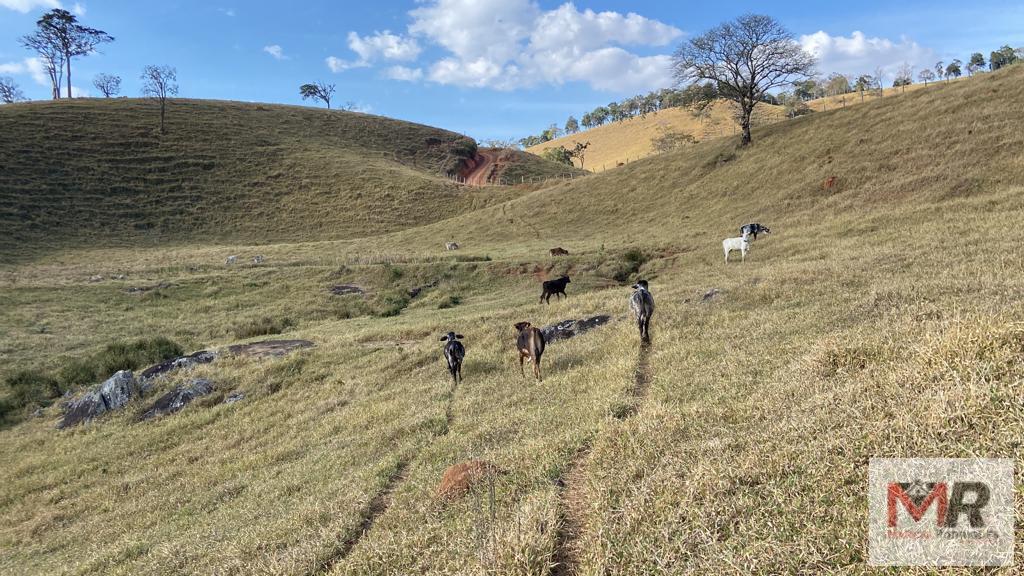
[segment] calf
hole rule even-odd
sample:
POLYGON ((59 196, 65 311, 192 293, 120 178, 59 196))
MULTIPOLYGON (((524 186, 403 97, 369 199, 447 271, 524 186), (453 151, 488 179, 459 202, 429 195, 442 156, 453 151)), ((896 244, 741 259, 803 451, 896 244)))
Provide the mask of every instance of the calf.
POLYGON ((450 332, 440 338, 441 341, 446 342, 443 351, 454 385, 462 381, 461 368, 465 355, 465 349, 462 343, 457 340, 463 339, 463 335, 450 332))
POLYGON ((459 249, 459 247, 458 243, 454 242, 446 242, 445 247, 447 251, 454 251, 459 249))
POLYGON ((549 304, 551 295, 556 295, 556 300, 560 299, 561 296, 567 296, 565 290, 567 284, 571 282, 568 276, 563 276, 554 280, 544 281, 542 285, 542 293, 540 297, 540 301, 541 303, 545 302, 549 304))
POLYGON ((540 366, 542 357, 545 347, 545 340, 542 332, 538 329, 532 326, 530 322, 520 322, 514 325, 518 333, 517 342, 522 377, 526 378, 523 363, 525 358, 530 358, 535 376, 538 381, 543 381, 540 366))
POLYGON ((630 306, 635 316, 640 333, 642 343, 650 343, 649 324, 654 311, 654 300, 648 289, 648 282, 645 280, 640 280, 632 287, 634 291, 630 298, 630 306))
POLYGON ((562 256, 569 255, 568 251, 560 247, 550 249, 550 255, 554 257, 555 256, 562 256))
POLYGON ((234 255, 230 255, 226 260, 226 265, 229 265, 227 266, 233 265, 237 263, 238 256, 234 255))
POLYGON ((254 265, 258 265, 263 263, 265 260, 264 256, 260 255, 258 255, 254 257, 252 261, 254 265))
POLYGON ((745 224, 740 228, 741 236, 750 236, 752 240, 756 240, 758 234, 763 234, 767 235, 771 233, 769 228, 758 223, 745 224))
POLYGON ((745 261, 745 254, 749 251, 750 245, 749 237, 746 235, 738 238, 728 238, 723 240, 722 244, 725 257, 725 262, 728 263, 729 255, 731 251, 741 251, 741 261, 745 261))

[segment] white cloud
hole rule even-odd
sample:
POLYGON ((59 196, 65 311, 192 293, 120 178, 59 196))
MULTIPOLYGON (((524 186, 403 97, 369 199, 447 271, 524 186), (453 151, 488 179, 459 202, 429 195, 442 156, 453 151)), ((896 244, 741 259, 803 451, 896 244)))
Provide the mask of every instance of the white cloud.
POLYGON ((281 46, 276 44, 274 45, 270 45, 263 47, 263 51, 271 56, 277 60, 281 61, 290 59, 285 55, 281 46))
POLYGON ((228 17, 235 17, 236 13, 234 9, 230 8, 218 8, 217 10, 223 14, 228 17))
POLYGON ((560 84, 573 81, 587 82, 597 90, 622 93, 660 88, 671 84, 670 57, 666 55, 642 56, 626 50, 627 46, 659 47, 669 45, 682 36, 682 32, 673 26, 632 13, 581 11, 570 1, 553 10, 544 11, 533 0, 429 0, 425 5, 410 12, 413 21, 409 27, 409 32, 439 45, 451 53, 430 65, 425 78, 436 83, 470 87, 510 90, 544 84, 560 84))
POLYGON ((421 68, 411 68, 403 66, 392 66, 385 71, 385 77, 395 80, 410 82, 416 82, 422 79, 423 75, 423 72, 421 68))
POLYGON ((361 61, 371 62, 380 58, 389 60, 404 61, 413 61, 419 56, 421 49, 415 39, 392 34, 389 30, 382 32, 376 32, 372 35, 361 37, 357 32, 350 32, 348 36, 348 44, 351 50, 358 54, 361 61))
POLYGON ((0 64, 0 74, 19 74, 23 73, 25 69, 25 65, 20 62, 12 62, 8 63, 0 64))
POLYGON ((61 3, 57 0, 0 0, 0 6, 23 13, 27 13, 34 9, 38 8, 49 9, 61 7, 61 3))
POLYGON ((371 65, 367 62, 355 61, 346 61, 333 56, 329 56, 325 60, 328 67, 332 72, 337 73, 354 68, 361 68, 368 67, 371 65))
POLYGON ((83 4, 76 2, 73 6, 72 11, 74 14, 80 17, 85 16, 87 9, 83 4))
POLYGON ((873 74, 876 69, 881 69, 884 77, 891 78, 903 63, 909 63, 916 68, 931 67, 939 57, 932 49, 924 47, 906 37, 901 37, 898 42, 886 38, 868 37, 861 31, 855 31, 848 37, 831 35, 823 31, 819 31, 812 34, 801 36, 799 40, 804 49, 818 58, 819 62, 818 69, 824 74, 835 72, 852 75, 873 74))
POLYGON ((72 96, 76 98, 86 98, 90 96, 90 92, 89 91, 76 86, 72 85, 72 96))

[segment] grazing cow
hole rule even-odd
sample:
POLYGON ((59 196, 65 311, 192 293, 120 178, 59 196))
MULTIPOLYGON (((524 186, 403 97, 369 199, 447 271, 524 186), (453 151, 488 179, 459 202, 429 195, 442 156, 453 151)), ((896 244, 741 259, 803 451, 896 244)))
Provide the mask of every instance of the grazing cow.
POLYGON ((654 311, 654 300, 648 289, 648 282, 645 280, 639 280, 633 287, 634 291, 630 298, 630 307, 635 315, 640 333, 642 343, 650 343, 650 336, 649 332, 650 320, 654 311))
POLYGON ((569 255, 568 251, 560 247, 550 249, 550 255, 554 257, 557 256, 564 256, 569 255))
POLYGON ((571 282, 568 276, 563 276, 554 280, 544 281, 542 285, 542 293, 540 297, 540 302, 546 302, 549 304, 551 295, 556 295, 556 300, 560 299, 561 296, 567 296, 565 290, 567 284, 571 282))
POLYGON ((460 334, 452 332, 449 333, 439 339, 446 343, 443 350, 449 371, 453 379, 453 383, 458 383, 462 381, 461 368, 465 354, 465 349, 462 343, 458 341, 464 337, 460 334))
POLYGON ((729 255, 731 251, 741 251, 741 261, 745 261, 745 256, 750 248, 750 241, 748 236, 746 235, 736 238, 728 238, 723 240, 722 244, 725 257, 725 262, 728 263, 729 255))
POLYGON ((445 247, 446 251, 454 251, 459 249, 459 244, 455 242, 446 242, 445 247))
POLYGON ((260 255, 258 255, 254 257, 252 261, 254 265, 258 265, 263 263, 265 260, 264 256, 260 255))
POLYGON ((227 257, 226 264, 227 266, 233 265, 237 263, 238 256, 234 255, 227 257))
POLYGON ((521 373, 525 379, 525 373, 523 365, 525 358, 530 358, 535 376, 538 381, 543 381, 540 366, 542 357, 545 347, 545 340, 542 332, 538 329, 532 326, 530 322, 520 322, 514 325, 518 333, 517 342, 517 347, 519 354, 521 373))
POLYGON ((758 234, 770 234, 770 230, 769 228, 758 223, 752 223, 742 226, 740 229, 741 236, 750 236, 752 241, 757 239, 758 234))

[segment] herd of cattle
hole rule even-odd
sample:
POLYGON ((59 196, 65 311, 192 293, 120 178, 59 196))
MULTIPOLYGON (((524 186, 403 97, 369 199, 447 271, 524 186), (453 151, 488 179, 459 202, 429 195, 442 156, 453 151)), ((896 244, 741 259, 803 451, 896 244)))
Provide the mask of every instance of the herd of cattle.
MULTIPOLYGON (((525 377, 524 363, 526 359, 530 360, 535 378, 542 382, 541 361, 546 345, 544 333, 529 322, 524 321, 513 325, 517 335, 516 342, 520 363, 521 375, 525 377)), ((633 292, 629 299, 629 304, 638 328, 642 345, 650 343, 650 321, 655 309, 654 300, 649 290, 648 280, 639 280, 632 286, 633 292)), ((443 353, 454 384, 462 381, 461 367, 467 351, 460 341, 464 336, 450 332, 440 338, 445 343, 443 353)), ((766 235, 771 233, 769 227, 756 223, 752 223, 740 227, 741 237, 723 239, 723 246, 726 264, 731 251, 740 251, 744 261, 752 241, 756 240, 759 234, 766 235)), ((556 295, 556 301, 566 294, 566 287, 571 281, 567 275, 556 279, 543 281, 540 302, 550 304, 550 295, 556 295)), ((568 250, 559 247, 549 250, 552 256, 569 255, 568 250)), ((454 242, 447 242, 446 250, 457 250, 459 245, 454 242)))

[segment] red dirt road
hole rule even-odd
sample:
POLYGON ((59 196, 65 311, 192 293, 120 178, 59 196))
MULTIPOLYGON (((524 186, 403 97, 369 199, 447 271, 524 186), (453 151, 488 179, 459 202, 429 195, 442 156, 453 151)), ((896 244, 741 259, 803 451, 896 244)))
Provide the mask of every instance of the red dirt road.
POLYGON ((487 184, 493 170, 494 165, 497 159, 497 153, 492 151, 479 151, 475 159, 476 164, 465 177, 466 184, 474 186, 483 186, 487 184))

